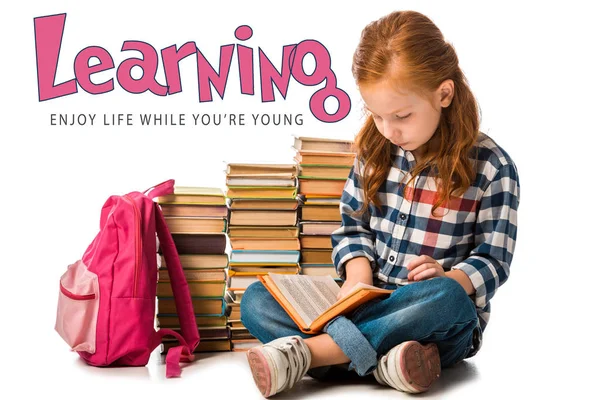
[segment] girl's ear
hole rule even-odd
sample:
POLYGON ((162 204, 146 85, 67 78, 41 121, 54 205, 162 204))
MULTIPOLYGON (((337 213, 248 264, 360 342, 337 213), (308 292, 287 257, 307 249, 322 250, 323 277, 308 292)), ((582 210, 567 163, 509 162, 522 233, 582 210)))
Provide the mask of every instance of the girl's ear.
POLYGON ((454 95, 454 83, 452 79, 448 79, 441 83, 437 93, 440 93, 440 105, 444 108, 448 107, 451 103, 454 95))

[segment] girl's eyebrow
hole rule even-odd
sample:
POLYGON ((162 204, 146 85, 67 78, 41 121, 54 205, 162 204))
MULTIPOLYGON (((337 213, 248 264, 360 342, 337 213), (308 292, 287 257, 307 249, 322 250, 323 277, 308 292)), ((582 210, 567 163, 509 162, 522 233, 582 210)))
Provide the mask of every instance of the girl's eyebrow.
MULTIPOLYGON (((392 112, 389 114, 395 114, 401 111, 409 109, 412 106, 408 105, 410 106, 403 107, 392 112)), ((366 109, 370 112, 374 114, 375 114, 369 107, 365 106, 366 109)))
POLYGON ((398 113, 398 112, 406 110, 410 108, 412 106, 408 105, 410 106, 403 107, 392 112, 392 114, 398 113))

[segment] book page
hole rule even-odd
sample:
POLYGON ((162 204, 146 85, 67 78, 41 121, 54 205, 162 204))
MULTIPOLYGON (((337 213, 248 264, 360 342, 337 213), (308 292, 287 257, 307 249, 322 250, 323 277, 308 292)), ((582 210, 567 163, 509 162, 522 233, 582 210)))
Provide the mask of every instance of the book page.
POLYGON ((366 284, 362 282, 357 282, 346 294, 346 295, 333 303, 330 308, 332 308, 339 303, 342 303, 352 296, 357 292, 361 290, 375 291, 380 292, 384 292, 389 293, 393 291, 388 290, 371 285, 366 284))
POLYGON ((284 275, 269 273, 269 276, 306 324, 308 326, 332 305, 336 302, 337 294, 340 290, 338 285, 331 276, 284 275))

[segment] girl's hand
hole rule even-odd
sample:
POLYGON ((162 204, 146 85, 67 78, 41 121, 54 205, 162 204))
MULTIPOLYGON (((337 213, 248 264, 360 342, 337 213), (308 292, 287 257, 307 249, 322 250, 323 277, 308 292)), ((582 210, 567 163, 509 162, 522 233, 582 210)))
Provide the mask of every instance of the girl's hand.
POLYGON ((420 281, 430 279, 436 277, 446 277, 445 272, 442 266, 435 260, 431 256, 422 255, 408 262, 407 269, 410 271, 408 275, 408 281, 420 281))
POLYGON ((345 281, 341 287, 339 293, 338 291, 337 300, 338 300, 346 295, 357 283, 362 282, 367 284, 372 285, 372 278, 370 281, 366 280, 362 280, 350 279, 345 281))
POLYGON ((370 263, 366 257, 358 257, 348 261, 346 264, 346 280, 341 287, 337 297, 338 300, 349 292, 357 283, 362 282, 369 285, 373 285, 373 278, 370 263))

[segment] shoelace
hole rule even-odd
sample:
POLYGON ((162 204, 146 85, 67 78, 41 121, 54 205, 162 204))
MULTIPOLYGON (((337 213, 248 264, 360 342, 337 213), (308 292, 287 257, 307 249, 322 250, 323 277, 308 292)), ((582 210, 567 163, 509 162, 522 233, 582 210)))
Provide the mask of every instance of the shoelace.
POLYGON ((295 383, 305 375, 308 369, 309 365, 308 357, 306 356, 305 352, 310 350, 303 348, 304 344, 295 339, 293 340, 276 346, 272 346, 284 354, 288 362, 289 367, 286 372, 285 383, 283 390, 291 389, 295 383))

